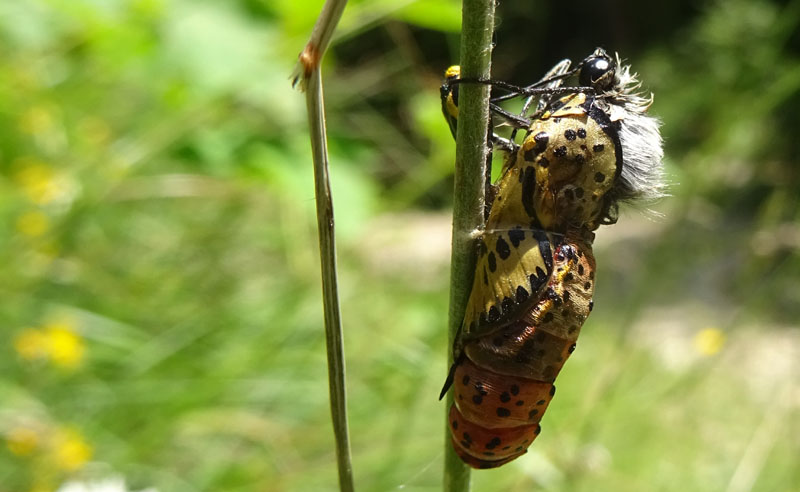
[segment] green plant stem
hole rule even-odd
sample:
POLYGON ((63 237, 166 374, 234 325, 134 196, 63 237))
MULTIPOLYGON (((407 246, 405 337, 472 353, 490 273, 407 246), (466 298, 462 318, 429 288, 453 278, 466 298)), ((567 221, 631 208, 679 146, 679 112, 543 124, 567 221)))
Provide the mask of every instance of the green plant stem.
POLYGON ((328 161, 324 120, 321 74, 318 68, 307 81, 306 89, 314 162, 315 190, 322 276, 323 296, 328 364, 329 386, 332 419, 336 443, 336 450, 340 487, 341 491, 349 492, 354 490, 350 452, 349 435, 346 404, 346 391, 343 337, 338 292, 334 216, 328 170, 328 161))
MULTIPOLYGON (((462 84, 459 90, 459 117, 457 134, 451 265, 449 323, 448 367, 453 362, 452 345, 462 321, 472 282, 476 253, 473 233, 484 224, 484 189, 487 151, 487 130, 489 122, 489 103, 490 87, 482 84, 462 84)), ((462 6, 461 71, 464 78, 490 78, 491 58, 495 0, 464 0, 462 6)), ((445 432, 445 455, 444 488, 445 492, 460 492, 470 490, 470 470, 457 456, 451 445, 449 431, 446 425, 445 432)), ((448 412, 453 399, 451 390, 446 398, 446 412, 448 412)))
POLYGON ((328 0, 315 26, 310 39, 300 56, 299 69, 295 74, 294 84, 302 77, 301 87, 305 89, 314 168, 316 202, 321 266, 331 411, 335 438, 340 491, 353 492, 354 486, 352 471, 346 403, 346 382, 343 337, 338 292, 334 216, 329 176, 326 132, 320 63, 347 0, 328 0))

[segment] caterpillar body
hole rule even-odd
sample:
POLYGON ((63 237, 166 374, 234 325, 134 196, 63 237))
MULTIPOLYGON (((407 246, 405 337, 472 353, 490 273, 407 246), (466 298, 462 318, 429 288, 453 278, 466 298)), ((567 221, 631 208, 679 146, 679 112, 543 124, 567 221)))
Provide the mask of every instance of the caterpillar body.
MULTIPOLYGON (((524 454, 541 431, 540 421, 556 391, 553 382, 575 347, 580 330, 592 309, 595 281, 594 232, 600 225, 616 223, 618 202, 657 198, 663 194, 661 138, 658 121, 645 113, 653 99, 638 95, 639 84, 631 70, 599 48, 569 73, 562 65, 555 80, 543 79, 542 86, 555 89, 567 75, 577 74, 579 85, 541 96, 537 110, 526 123, 524 140, 509 151, 504 172, 494 187, 493 198, 484 229, 477 241, 477 260, 472 288, 463 321, 453 347, 454 362, 442 392, 453 389, 454 403, 450 409, 449 422, 453 447, 464 462, 478 469, 498 467, 524 454)), ((443 109, 452 129, 457 117, 456 105, 443 88, 443 109)), ((451 70, 446 83, 453 88, 455 78, 451 70)))

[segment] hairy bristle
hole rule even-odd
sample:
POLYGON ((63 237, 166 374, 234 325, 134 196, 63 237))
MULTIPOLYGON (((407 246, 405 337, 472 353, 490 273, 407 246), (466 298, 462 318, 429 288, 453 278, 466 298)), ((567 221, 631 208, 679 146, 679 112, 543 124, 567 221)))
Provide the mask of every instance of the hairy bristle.
POLYGON ((615 85, 604 97, 609 103, 612 120, 618 120, 620 124, 619 135, 624 158, 623 168, 613 194, 617 200, 631 201, 638 200, 652 201, 665 195, 665 185, 662 163, 663 155, 662 140, 659 129, 660 123, 657 118, 647 115, 647 110, 653 102, 652 94, 648 97, 643 97, 639 90, 641 86, 636 74, 631 72, 629 65, 623 65, 617 54, 617 70, 615 85))

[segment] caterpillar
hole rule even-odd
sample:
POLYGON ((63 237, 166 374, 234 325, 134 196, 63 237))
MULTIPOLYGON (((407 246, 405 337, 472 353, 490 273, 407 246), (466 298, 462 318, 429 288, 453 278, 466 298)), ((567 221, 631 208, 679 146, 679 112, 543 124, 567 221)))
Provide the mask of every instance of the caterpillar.
MULTIPOLYGON (((592 310, 595 283, 594 232, 599 226, 616 223, 619 202, 654 199, 663 195, 662 144, 658 120, 646 114, 652 100, 638 93, 640 84, 630 67, 598 48, 572 70, 563 60, 541 81, 515 94, 540 99, 535 111, 529 118, 523 113, 525 136, 520 146, 511 142, 504 169, 494 188, 485 226, 476 239, 477 257, 472 288, 461 327, 452 348, 454 361, 439 398, 452 388, 454 401, 449 412, 449 426, 454 450, 467 465, 479 469, 495 468, 522 456, 541 431, 540 421, 555 393, 554 381, 575 347, 580 330, 592 310), (578 86, 560 86, 563 80, 577 74, 578 86)), ((457 101, 452 93, 460 74, 450 68, 442 90, 443 110, 453 132, 457 118, 457 101)))

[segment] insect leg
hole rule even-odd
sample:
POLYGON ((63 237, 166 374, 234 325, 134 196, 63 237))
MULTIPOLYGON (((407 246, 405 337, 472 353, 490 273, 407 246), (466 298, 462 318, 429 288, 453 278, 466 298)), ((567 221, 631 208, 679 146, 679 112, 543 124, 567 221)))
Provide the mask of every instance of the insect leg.
MULTIPOLYGON (((558 89, 562 84, 564 79, 563 76, 568 73, 571 65, 571 60, 564 59, 551 68, 540 81, 533 85, 533 87, 529 86, 528 89, 540 86, 544 89, 558 89)), ((526 100, 520 113, 520 116, 524 117, 528 111, 536 96, 530 95, 526 100)), ((543 110, 548 103, 548 99, 540 95, 538 98, 536 113, 543 110)), ((516 128, 511 132, 510 140, 514 141, 518 128, 516 128)))
POLYGON ((440 392, 439 399, 440 400, 444 397, 447 392, 454 382, 454 378, 457 367, 463 362, 464 356, 463 352, 455 358, 455 359, 449 370, 448 375, 444 384, 440 392))
MULTIPOLYGON (((459 97, 458 85, 463 82, 472 82, 472 79, 464 79, 460 78, 460 66, 455 65, 448 68, 445 72, 445 79, 440 88, 440 94, 443 114, 447 122, 454 139, 456 138, 457 124, 459 111, 458 106, 458 95, 459 97)), ((490 104, 490 111, 500 116, 504 119, 512 123, 513 127, 521 125, 527 127, 529 123, 513 114, 504 110, 495 104, 490 104)), ((497 148, 506 152, 516 152, 516 145, 504 138, 497 135, 492 132, 488 140, 497 148)), ((522 89, 514 86, 515 89, 522 89)))

